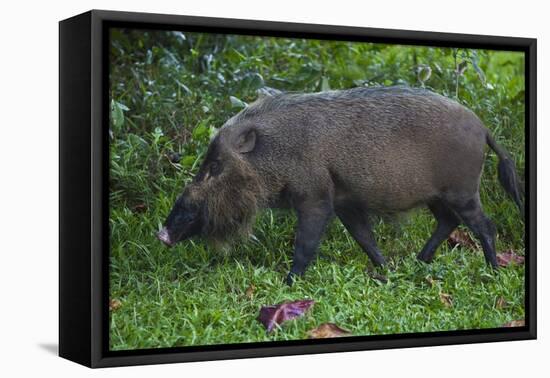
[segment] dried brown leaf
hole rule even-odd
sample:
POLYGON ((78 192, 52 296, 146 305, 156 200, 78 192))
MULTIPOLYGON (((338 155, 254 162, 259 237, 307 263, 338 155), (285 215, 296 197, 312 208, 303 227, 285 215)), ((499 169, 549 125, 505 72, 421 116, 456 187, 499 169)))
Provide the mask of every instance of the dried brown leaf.
POLYGON ((425 279, 426 282, 432 287, 436 284, 437 280, 432 278, 431 276, 427 276, 425 279))
POLYGON ((501 326, 503 327, 524 327, 525 325, 525 320, 521 319, 522 320, 514 320, 506 323, 501 326))
POLYGON ((446 293, 440 292, 439 296, 441 302, 444 306, 449 308, 453 306, 452 297, 451 295, 446 293))
POLYGON ((388 278, 384 275, 374 272, 369 272, 368 274, 370 278, 371 278, 384 284, 387 284, 388 282, 388 278))
POLYGON ((122 306, 122 302, 118 299, 111 299, 109 303, 109 310, 111 311, 115 311, 121 307, 122 306))
POLYGON ((308 336, 313 339, 330 338, 348 336, 352 334, 350 331, 343 329, 337 325, 333 323, 324 323, 309 331, 308 332, 308 336))
POLYGON ((456 229, 451 234, 448 239, 448 242, 452 248, 453 247, 459 246, 471 249, 479 249, 476 243, 467 231, 456 229))
POLYGON ((252 284, 246 289, 245 294, 247 298, 252 299, 254 295, 256 289, 255 285, 252 284))
POLYGON ((502 309, 507 307, 508 305, 507 301, 502 296, 498 298, 496 302, 496 308, 498 309, 502 309))
POLYGON ((276 325, 282 324, 283 322, 303 315, 314 304, 314 300, 299 300, 299 301, 280 303, 282 304, 261 307, 258 319, 266 328, 268 333, 274 329, 276 325))
POLYGON ((509 266, 507 265, 514 264, 519 265, 523 264, 525 260, 525 256, 518 255, 512 250, 508 250, 500 253, 497 253, 497 262, 499 266, 504 267, 509 266))
POLYGON ((143 203, 139 204, 138 204, 133 207, 132 210, 135 213, 144 213, 147 209, 147 205, 143 203))

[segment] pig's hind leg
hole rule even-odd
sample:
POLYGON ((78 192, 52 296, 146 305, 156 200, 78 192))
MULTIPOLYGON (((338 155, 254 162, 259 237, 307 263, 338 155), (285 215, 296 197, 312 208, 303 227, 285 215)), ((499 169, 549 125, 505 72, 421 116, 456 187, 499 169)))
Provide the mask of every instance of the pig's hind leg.
POLYGON ((453 209, 460 217, 466 226, 471 230, 481 243, 483 250, 486 262, 494 268, 498 268, 495 249, 496 228, 492 221, 486 216, 482 209, 478 192, 471 198, 452 205, 453 209))
POLYGON ((444 241, 449 237, 452 232, 459 224, 460 220, 452 210, 442 201, 437 200, 427 205, 436 219, 437 225, 433 233, 417 257, 420 260, 427 263, 431 262, 437 249, 441 244, 444 241))
POLYGON ((385 264, 385 259, 382 255, 376 243, 368 217, 367 213, 361 209, 356 207, 350 207, 341 206, 336 208, 336 213, 344 226, 361 247, 367 254, 371 260, 377 267, 385 264))

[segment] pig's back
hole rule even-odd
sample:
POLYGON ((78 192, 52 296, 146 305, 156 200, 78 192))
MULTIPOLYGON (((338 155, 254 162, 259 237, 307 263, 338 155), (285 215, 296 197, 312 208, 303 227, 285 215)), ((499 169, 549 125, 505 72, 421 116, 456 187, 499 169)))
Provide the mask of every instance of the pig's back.
POLYGON ((363 202, 371 209, 386 212, 406 210, 440 195, 442 191, 473 191, 477 188, 483 160, 486 130, 476 116, 470 111, 454 101, 425 90, 401 88, 381 88, 377 89, 360 88, 351 90, 288 97, 286 106, 280 105, 285 114, 283 122, 271 126, 279 128, 277 135, 285 135, 284 145, 279 146, 290 157, 297 160, 307 171, 302 175, 321 175, 328 172, 335 188, 336 200, 353 198, 363 202))

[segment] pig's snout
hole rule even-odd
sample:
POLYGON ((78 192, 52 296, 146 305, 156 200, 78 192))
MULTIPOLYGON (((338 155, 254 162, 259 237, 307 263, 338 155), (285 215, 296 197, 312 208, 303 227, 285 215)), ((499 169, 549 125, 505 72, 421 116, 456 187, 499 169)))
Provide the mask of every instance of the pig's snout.
POLYGON ((158 239, 164 243, 166 245, 170 247, 173 246, 174 243, 170 237, 170 235, 166 227, 164 227, 156 234, 158 239))

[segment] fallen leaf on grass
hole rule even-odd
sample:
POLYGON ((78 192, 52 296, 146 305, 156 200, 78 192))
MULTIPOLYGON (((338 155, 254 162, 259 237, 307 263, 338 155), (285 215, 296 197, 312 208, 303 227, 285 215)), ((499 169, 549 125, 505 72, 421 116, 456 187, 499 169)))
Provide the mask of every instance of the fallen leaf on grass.
POLYGON ((445 293, 441 292, 439 295, 440 299, 441 302, 444 306, 449 308, 453 306, 452 297, 450 294, 445 293))
POLYGON ((503 327, 524 327, 525 325, 525 320, 521 319, 522 320, 514 320, 506 323, 501 326, 503 327))
POLYGON ((341 328, 337 325, 333 323, 324 323, 309 331, 308 332, 308 336, 313 339, 330 338, 347 336, 351 336, 351 332, 347 330, 341 328))
POLYGON ((502 309, 508 306, 508 304, 504 297, 499 297, 496 302, 496 308, 498 309, 502 309))
POLYGON ((281 324, 285 321, 290 320, 303 315, 315 302, 312 300, 298 300, 300 301, 286 302, 281 304, 261 307, 258 319, 266 328, 268 333, 272 331, 275 326, 281 324))
POLYGON ((122 302, 120 300, 116 299, 111 299, 109 303, 109 309, 110 311, 114 311, 118 309, 122 306, 122 302))
POLYGON ((427 276, 425 279, 425 280, 432 288, 436 283, 438 281, 430 276, 427 276))
POLYGON ((256 289, 255 285, 252 284, 246 289, 245 293, 246 297, 250 299, 252 298, 254 294, 256 289))
POLYGON ((497 254, 497 262, 499 266, 504 267, 508 266, 512 263, 518 265, 520 265, 524 263, 525 257, 523 256, 518 255, 512 250, 508 250, 497 254))
POLYGON ((455 229, 451 234, 448 239, 448 243, 453 247, 459 246, 472 249, 478 249, 477 245, 468 232, 464 231, 465 230, 455 229))
POLYGON ((146 211, 147 209, 147 205, 142 203, 133 207, 132 210, 135 213, 142 213, 146 211))
POLYGON ((369 272, 368 274, 370 278, 371 278, 384 284, 387 284, 388 282, 388 278, 384 275, 374 272, 369 272))

